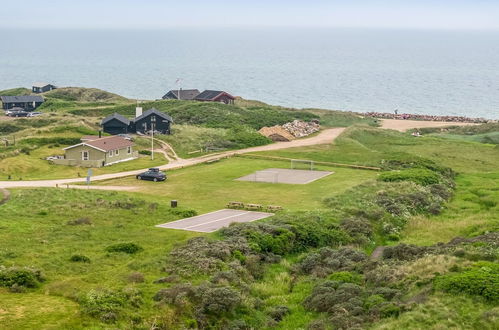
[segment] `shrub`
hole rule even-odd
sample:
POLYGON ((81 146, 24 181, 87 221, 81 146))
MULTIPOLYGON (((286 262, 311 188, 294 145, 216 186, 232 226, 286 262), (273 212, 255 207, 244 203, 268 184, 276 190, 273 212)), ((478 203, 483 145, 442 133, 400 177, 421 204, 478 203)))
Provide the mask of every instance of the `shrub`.
POLYGON ((78 255, 73 255, 70 257, 70 261, 73 262, 77 262, 90 263, 90 258, 84 255, 80 255, 76 254, 78 255))
POLYGON ((134 243, 119 243, 107 247, 106 250, 108 252, 121 252, 129 254, 134 254, 143 250, 143 248, 138 245, 134 243))
POLYGON ((288 314, 290 313, 290 309, 286 306, 275 306, 270 310, 269 315, 274 321, 279 322, 288 314))
POLYGON ((212 315, 217 316, 233 312, 236 307, 241 303, 241 298, 239 293, 228 287, 217 287, 213 288, 209 287, 205 289, 201 289, 200 299, 201 299, 200 305, 201 309, 204 313, 212 315))
POLYGON ((24 268, 18 267, 13 267, 7 268, 0 265, 0 286, 7 287, 17 286, 30 288, 34 288, 39 286, 41 282, 45 280, 43 275, 41 271, 36 269, 25 267, 24 268))
POLYGON ((342 283, 348 283, 361 284, 363 281, 362 275, 356 273, 344 271, 342 272, 337 272, 332 274, 328 276, 328 279, 332 281, 336 281, 342 283))
POLYGON ((438 184, 440 180, 439 175, 431 170, 414 168, 412 169, 407 169, 398 171, 382 172, 378 178, 379 180, 387 182, 404 181, 411 181, 424 186, 434 184, 438 184))
POLYGON ((70 220, 66 223, 69 225, 91 225, 92 223, 91 219, 86 217, 82 217, 84 218, 73 219, 75 220, 70 220))
POLYGON ((296 267, 299 272, 305 274, 312 274, 320 277, 324 277, 333 272, 348 270, 352 270, 360 266, 361 263, 367 260, 367 256, 362 252, 349 248, 343 248, 336 250, 327 247, 321 249, 317 252, 311 253, 306 256, 300 261, 298 262, 296 267))
POLYGON ((481 296, 494 303, 499 303, 499 264, 493 263, 483 262, 477 264, 477 266, 460 273, 450 274, 439 276, 435 279, 435 288, 444 291, 456 294, 465 294, 481 296))
POLYGON ((177 284, 170 288, 162 289, 156 293, 153 299, 156 301, 160 301, 178 306, 182 306, 186 304, 188 298, 192 298, 194 292, 193 287, 189 284, 177 284))
POLYGON ((411 260, 421 256, 430 250, 428 249, 430 248, 413 245, 403 243, 398 245, 385 247, 383 251, 383 258, 388 259, 407 260, 411 260))
POLYGON ((194 217, 194 216, 198 215, 197 211, 190 209, 184 210, 172 209, 171 212, 176 215, 181 217, 184 218, 194 217))
POLYGON ((134 272, 130 274, 129 274, 127 278, 128 281, 132 283, 143 283, 145 280, 145 278, 143 274, 139 272, 134 272))
POLYGON ((151 155, 152 153, 151 151, 147 150, 139 150, 139 151, 138 153, 142 155, 151 155))

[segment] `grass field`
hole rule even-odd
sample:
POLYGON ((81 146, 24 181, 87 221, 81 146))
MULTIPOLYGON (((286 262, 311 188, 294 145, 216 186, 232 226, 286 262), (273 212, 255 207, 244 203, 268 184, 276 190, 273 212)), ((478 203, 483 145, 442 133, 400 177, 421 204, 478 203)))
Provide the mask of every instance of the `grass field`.
POLYGON ((374 179, 378 173, 373 171, 328 167, 320 167, 316 169, 334 171, 335 173, 307 185, 298 185, 246 182, 234 180, 240 177, 261 170, 274 167, 290 168, 289 162, 248 159, 236 157, 210 164, 203 164, 182 169, 168 172, 168 180, 160 183, 153 183, 146 181, 139 181, 131 177, 102 181, 95 184, 119 185, 139 187, 139 191, 144 194, 154 196, 160 196, 166 200, 175 199, 182 205, 203 212, 221 209, 230 201, 240 201, 246 203, 255 203, 269 205, 279 205, 291 210, 313 209, 320 207, 324 196, 341 193, 348 188, 370 179, 374 179))
MULTIPOLYGON (((6 290, 0 290, 0 322, 5 329, 24 329, 43 325, 44 329, 54 328, 82 328, 98 324, 98 321, 81 316, 73 299, 79 295, 93 288, 118 288, 128 285, 139 287, 151 296, 157 286, 151 282, 162 276, 158 261, 164 258, 173 246, 197 234, 188 232, 153 228, 156 224, 182 217, 171 212, 169 206, 161 199, 146 196, 79 190, 36 189, 33 190, 14 190, 10 202, 0 207, 2 214, 0 233, 0 264, 8 267, 12 265, 27 266, 43 269, 48 282, 41 289, 31 292, 27 295, 10 293, 6 290), (107 246, 122 242, 134 242, 145 249, 136 256, 132 256, 122 253, 109 253, 104 250, 107 246), (145 282, 135 284, 128 281, 128 276, 136 271, 145 274, 145 282), (90 258, 90 263, 80 263, 68 261, 73 254, 85 255, 90 258), (90 224, 71 225, 67 222, 83 218, 90 219, 90 224), (30 205, 39 205, 36 207, 26 207, 30 205)), ((143 315, 147 316, 148 310, 144 308, 143 315)))

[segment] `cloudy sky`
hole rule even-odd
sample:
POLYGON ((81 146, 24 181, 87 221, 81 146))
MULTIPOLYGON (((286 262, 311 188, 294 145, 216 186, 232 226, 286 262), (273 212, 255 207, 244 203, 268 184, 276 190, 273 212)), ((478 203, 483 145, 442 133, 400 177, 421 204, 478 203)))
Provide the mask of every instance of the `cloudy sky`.
POLYGON ((212 0, 208 1, 194 0, 87 0, 83 1, 65 0, 24 0, 20 1, 6 1, 1 5, 0 28, 43 28, 52 29, 56 28, 129 29, 150 29, 180 27, 267 27, 271 26, 324 27, 395 28, 438 29, 499 29, 499 0, 314 0, 212 0))

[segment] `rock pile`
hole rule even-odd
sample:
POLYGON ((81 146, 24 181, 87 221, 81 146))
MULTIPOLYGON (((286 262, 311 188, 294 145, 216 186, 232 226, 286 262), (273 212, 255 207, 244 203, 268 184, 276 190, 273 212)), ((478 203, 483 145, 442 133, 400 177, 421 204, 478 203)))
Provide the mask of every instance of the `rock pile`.
POLYGON ((317 121, 306 122, 298 120, 293 120, 295 121, 287 123, 281 126, 295 137, 298 138, 304 137, 319 131, 320 130, 320 126, 317 121))

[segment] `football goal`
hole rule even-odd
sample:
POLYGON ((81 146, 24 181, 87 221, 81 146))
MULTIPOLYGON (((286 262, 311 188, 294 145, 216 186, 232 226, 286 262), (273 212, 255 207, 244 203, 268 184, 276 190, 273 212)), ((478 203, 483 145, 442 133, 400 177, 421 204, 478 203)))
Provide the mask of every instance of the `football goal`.
POLYGON ((297 169, 314 170, 314 161, 308 160, 291 159, 291 169, 297 169))

